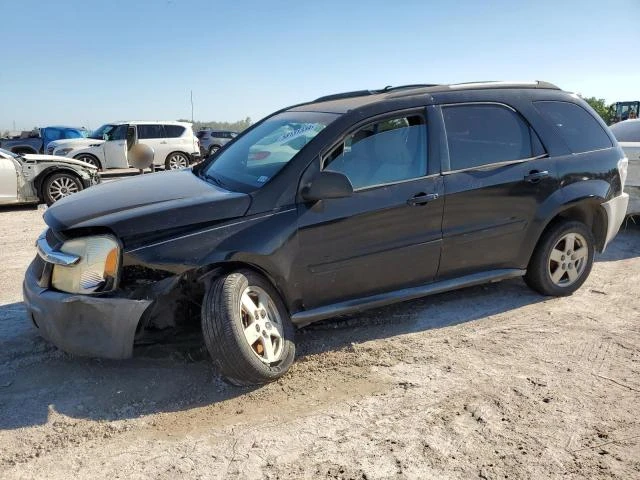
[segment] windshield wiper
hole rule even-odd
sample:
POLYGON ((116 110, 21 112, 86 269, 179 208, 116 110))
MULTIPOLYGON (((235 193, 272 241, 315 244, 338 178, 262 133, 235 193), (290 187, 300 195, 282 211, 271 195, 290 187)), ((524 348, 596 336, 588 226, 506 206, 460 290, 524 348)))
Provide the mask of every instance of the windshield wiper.
POLYGON ((205 179, 210 181, 221 188, 225 189, 226 190, 230 190, 220 178, 203 172, 203 175, 205 179))

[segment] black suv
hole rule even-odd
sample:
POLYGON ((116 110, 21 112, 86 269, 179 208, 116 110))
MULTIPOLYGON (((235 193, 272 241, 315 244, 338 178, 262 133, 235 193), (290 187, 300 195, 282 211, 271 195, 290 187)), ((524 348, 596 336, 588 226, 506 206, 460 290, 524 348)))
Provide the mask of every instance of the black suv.
POLYGON ((196 135, 199 138, 201 155, 203 158, 214 155, 219 150, 238 135, 238 132, 205 129, 198 131, 196 135))
POLYGON ((582 285, 592 268, 595 250, 602 251, 617 233, 629 200, 623 189, 628 161, 607 127, 583 100, 546 82, 492 83, 411 86, 333 95, 278 111, 241 134, 216 156, 191 169, 137 177, 101 185, 61 200, 44 214, 48 228, 37 242, 38 254, 25 275, 24 299, 33 321, 43 335, 64 350, 79 354, 117 358, 131 356, 134 340, 150 329, 201 322, 205 343, 220 372, 235 384, 261 384, 284 375, 294 359, 294 326, 457 288, 519 276, 542 295, 569 295, 582 285))

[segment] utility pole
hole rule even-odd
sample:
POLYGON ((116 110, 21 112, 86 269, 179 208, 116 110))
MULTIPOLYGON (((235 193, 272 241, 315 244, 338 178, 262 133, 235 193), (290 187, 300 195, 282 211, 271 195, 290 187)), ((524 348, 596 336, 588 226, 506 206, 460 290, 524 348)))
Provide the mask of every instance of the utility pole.
POLYGON ((191 116, 192 124, 194 121, 194 113, 193 96, 193 92, 191 89, 190 93, 191 107, 191 116))

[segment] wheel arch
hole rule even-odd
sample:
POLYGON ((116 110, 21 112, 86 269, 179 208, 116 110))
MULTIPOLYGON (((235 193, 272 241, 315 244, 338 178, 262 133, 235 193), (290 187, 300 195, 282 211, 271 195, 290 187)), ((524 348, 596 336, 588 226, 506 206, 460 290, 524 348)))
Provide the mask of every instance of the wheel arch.
POLYGON ((38 174, 33 180, 35 189, 40 200, 45 201, 43 189, 44 184, 48 178, 57 173, 68 173, 72 175, 77 178, 80 182, 84 190, 84 185, 81 176, 74 169, 64 166, 50 166, 38 174))
POLYGON ((204 284, 205 287, 208 287, 212 281, 226 274, 240 270, 250 270, 264 277, 278 293, 286 307, 291 312, 289 300, 282 288, 278 284, 274 276, 269 273, 267 269, 254 263, 243 261, 231 260, 211 264, 200 268, 196 272, 198 281, 204 284))
POLYGON ((39 153, 36 149, 31 146, 27 145, 19 145, 11 148, 11 152, 13 153, 20 154, 37 154, 39 153))
POLYGON ((86 152, 79 152, 75 154, 74 153, 73 159, 79 160, 79 158, 77 157, 88 156, 94 158, 98 164, 98 170, 101 171, 105 168, 104 167, 102 160, 96 155, 92 153, 86 152))
POLYGON ((535 243, 534 251, 544 234, 551 228, 560 222, 571 221, 578 221, 586 225, 593 235, 595 240, 595 249, 599 252, 603 251, 606 238, 608 220, 606 213, 601 205, 606 200, 598 196, 592 196, 578 199, 560 206, 553 216, 545 223, 539 234, 535 243))

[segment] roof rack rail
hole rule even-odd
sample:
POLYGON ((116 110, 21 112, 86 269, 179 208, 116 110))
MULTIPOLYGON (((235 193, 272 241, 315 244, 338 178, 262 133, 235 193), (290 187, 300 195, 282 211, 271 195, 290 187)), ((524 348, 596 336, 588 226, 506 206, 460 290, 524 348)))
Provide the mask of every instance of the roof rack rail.
POLYGON ((312 102, 312 103, 329 101, 350 98, 364 96, 372 95, 378 93, 378 91, 364 90, 358 90, 360 91, 355 91, 333 94, 319 97, 312 102))
POLYGON ((559 87, 549 82, 543 81, 482 81, 478 82, 473 82, 453 84, 449 85, 449 89, 472 89, 495 88, 536 88, 562 90, 559 87))
POLYGON ((387 86, 383 89, 379 91, 381 92, 389 92, 406 89, 421 88, 425 88, 438 86, 441 84, 406 84, 408 85, 391 86, 387 86))
POLYGON ((438 84, 407 84, 409 85, 391 86, 385 86, 384 88, 376 90, 362 90, 333 94, 319 97, 313 101, 315 103, 356 97, 373 95, 382 93, 393 92, 399 90, 418 88, 424 88, 438 86, 438 84))

